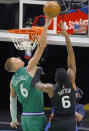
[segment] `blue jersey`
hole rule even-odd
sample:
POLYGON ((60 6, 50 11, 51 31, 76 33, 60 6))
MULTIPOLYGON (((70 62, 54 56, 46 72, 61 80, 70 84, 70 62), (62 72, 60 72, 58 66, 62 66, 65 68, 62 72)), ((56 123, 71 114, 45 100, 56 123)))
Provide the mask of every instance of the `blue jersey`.
MULTIPOLYGON (((84 106, 85 105, 76 103, 75 107, 75 111, 82 115, 84 119, 85 113, 84 106)), ((79 127, 83 126, 82 125, 82 121, 80 122, 78 122, 77 125, 79 127)))

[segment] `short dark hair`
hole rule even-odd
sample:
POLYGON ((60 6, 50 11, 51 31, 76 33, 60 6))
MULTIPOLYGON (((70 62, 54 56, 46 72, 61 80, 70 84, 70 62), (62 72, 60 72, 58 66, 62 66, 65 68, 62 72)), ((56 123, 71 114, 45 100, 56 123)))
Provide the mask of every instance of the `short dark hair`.
POLYGON ((56 82, 60 84, 61 83, 65 83, 66 82, 68 77, 67 72, 64 68, 58 68, 55 73, 55 76, 56 82))

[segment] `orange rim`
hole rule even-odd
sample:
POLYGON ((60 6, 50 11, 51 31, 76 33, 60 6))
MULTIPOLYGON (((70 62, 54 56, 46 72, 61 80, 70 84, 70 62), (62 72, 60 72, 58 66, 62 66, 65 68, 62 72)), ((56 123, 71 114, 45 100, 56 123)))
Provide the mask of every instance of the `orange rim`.
POLYGON ((43 30, 43 27, 32 26, 32 29, 37 31, 37 32, 40 36, 43 30))
POLYGON ((32 26, 32 29, 12 29, 8 30, 9 33, 20 34, 29 34, 34 33, 35 35, 35 33, 39 35, 41 35, 42 31, 43 31, 43 27, 40 27, 32 26))
POLYGON ((7 31, 10 33, 21 34, 25 34, 36 33, 36 30, 30 29, 12 29, 7 31))
POLYGON ((37 38, 37 36, 40 36, 43 30, 43 27, 39 27, 33 26, 32 29, 12 29, 8 30, 9 33, 20 34, 29 34, 29 40, 31 40, 35 41, 37 38))

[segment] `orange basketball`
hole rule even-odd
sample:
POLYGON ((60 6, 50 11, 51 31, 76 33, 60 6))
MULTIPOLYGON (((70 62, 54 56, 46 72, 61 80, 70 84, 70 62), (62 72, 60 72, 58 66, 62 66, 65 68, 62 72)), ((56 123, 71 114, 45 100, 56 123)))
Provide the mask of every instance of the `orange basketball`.
POLYGON ((60 10, 60 5, 55 1, 49 1, 44 5, 43 10, 44 14, 49 17, 55 17, 59 14, 60 10))

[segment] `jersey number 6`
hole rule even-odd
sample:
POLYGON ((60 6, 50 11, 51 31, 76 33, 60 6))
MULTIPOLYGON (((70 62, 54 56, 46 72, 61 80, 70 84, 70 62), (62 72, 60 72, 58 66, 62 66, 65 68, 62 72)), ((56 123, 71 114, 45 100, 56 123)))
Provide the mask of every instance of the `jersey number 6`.
POLYGON ((66 96, 62 97, 62 104, 63 108, 68 108, 72 105, 71 104, 69 100, 70 97, 69 96, 66 96))
POLYGON ((28 90, 25 88, 23 88, 23 84, 20 85, 20 90, 23 97, 24 95, 25 99, 28 95, 28 90))

